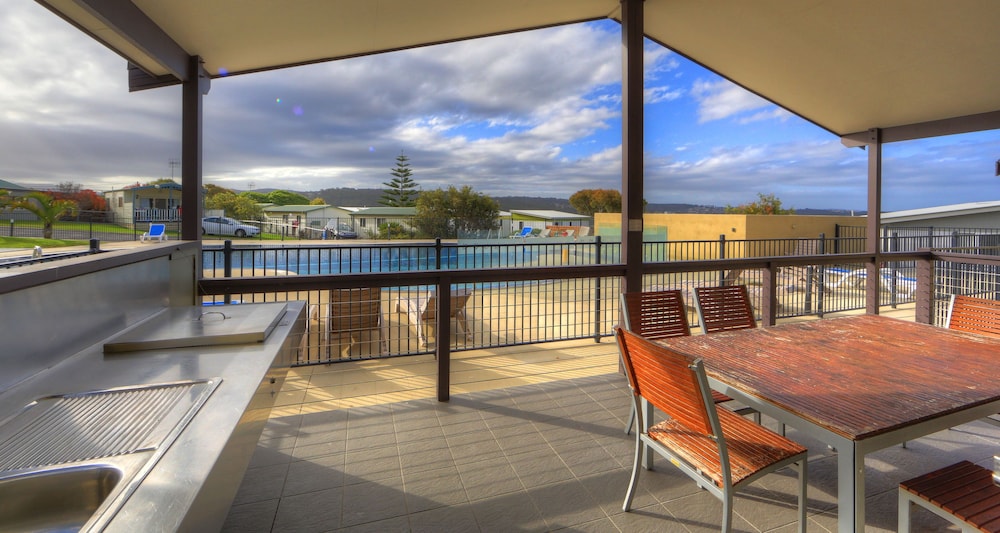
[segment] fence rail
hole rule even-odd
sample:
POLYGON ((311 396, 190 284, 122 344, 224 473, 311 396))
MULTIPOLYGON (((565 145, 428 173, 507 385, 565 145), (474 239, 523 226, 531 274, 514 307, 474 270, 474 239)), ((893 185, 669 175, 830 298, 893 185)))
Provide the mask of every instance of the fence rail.
MULTIPOLYGON (((425 243, 279 247, 206 246, 203 252, 204 279, 200 285, 206 302, 234 301, 251 302, 302 300, 309 301, 310 347, 301 364, 427 353, 436 349, 437 329, 448 327, 439 336, 450 339, 449 350, 479 349, 554 340, 607 337, 618 322, 618 296, 621 286, 620 243, 594 240, 545 243, 545 239, 487 244, 425 243), (379 287, 378 314, 374 326, 345 333, 337 322, 346 307, 334 303, 339 290, 379 287), (450 307, 456 301, 450 297, 447 325, 428 318, 427 311, 446 312, 435 308, 444 285, 449 294, 468 294, 458 310, 450 307)), ((866 257, 862 254, 824 254, 831 241, 826 239, 645 243, 646 273, 643 278, 643 289, 678 288, 686 293, 691 310, 694 287, 738 283, 748 285, 758 314, 765 310, 768 269, 774 257, 787 258, 775 268, 775 317, 820 316, 829 313, 865 308, 866 257), (788 255, 788 251, 808 252, 815 255, 788 255)), ((883 264, 880 300, 888 306, 914 302, 916 283, 913 261, 899 260, 883 264)), ((854 238, 840 245, 855 246, 854 238)))

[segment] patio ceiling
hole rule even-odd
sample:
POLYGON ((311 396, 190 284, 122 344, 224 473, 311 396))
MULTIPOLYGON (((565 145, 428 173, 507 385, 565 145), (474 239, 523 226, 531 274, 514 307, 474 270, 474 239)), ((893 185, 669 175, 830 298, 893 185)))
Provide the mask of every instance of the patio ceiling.
MULTIPOLYGON (((1000 30, 1000 2, 989 0, 878 0, 715 0, 648 0, 644 2, 646 36, 847 140, 865 141, 868 128, 882 128, 884 142, 1000 127, 1000 30)), ((561 24, 620 17, 619 0, 258 0, 38 0, 142 69, 151 79, 136 78, 136 89, 180 82, 186 77, 187 56, 201 56, 208 76, 219 77, 561 24)))

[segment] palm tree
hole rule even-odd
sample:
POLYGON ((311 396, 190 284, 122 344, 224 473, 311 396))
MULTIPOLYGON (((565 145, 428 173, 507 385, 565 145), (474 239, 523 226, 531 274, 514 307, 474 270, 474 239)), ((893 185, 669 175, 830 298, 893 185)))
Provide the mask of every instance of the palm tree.
POLYGON ((36 215, 43 224, 43 238, 51 240, 53 233, 53 224, 60 217, 66 214, 75 215, 78 209, 76 202, 63 199, 58 200, 43 192, 29 192, 23 197, 12 201, 11 205, 15 208, 22 208, 36 215))

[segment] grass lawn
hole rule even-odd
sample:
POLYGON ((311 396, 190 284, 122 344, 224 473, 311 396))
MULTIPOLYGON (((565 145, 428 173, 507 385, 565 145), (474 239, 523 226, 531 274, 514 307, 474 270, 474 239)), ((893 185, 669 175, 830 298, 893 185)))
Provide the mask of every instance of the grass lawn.
POLYGON ((52 239, 21 237, 0 237, 0 248, 18 248, 33 249, 34 246, 41 246, 45 249, 72 246, 89 245, 89 240, 74 240, 52 239))

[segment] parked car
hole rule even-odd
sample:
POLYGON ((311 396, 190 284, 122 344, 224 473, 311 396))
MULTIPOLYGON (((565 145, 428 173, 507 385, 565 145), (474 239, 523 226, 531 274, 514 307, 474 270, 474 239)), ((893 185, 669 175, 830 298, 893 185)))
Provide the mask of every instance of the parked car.
POLYGON ((255 236, 260 233, 260 229, 254 226, 242 223, 237 220, 227 217, 207 217, 202 219, 202 234, 217 235, 227 235, 239 237, 255 236))
POLYGON ((330 220, 326 225, 325 228, 328 238, 339 239, 356 239, 358 236, 356 232, 351 225, 343 222, 338 223, 334 220, 330 220))

